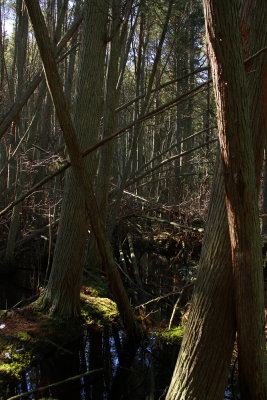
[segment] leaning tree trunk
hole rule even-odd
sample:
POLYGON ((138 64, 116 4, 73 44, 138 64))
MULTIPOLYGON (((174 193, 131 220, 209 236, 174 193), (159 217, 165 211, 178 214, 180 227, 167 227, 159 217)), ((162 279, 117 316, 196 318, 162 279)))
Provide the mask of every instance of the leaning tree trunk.
MULTIPOLYGON (((235 322, 233 294, 232 265, 229 232, 226 209, 222 167, 218 162, 214 178, 213 190, 203 244, 199 267, 199 273, 192 301, 192 310, 190 314, 181 348, 167 397, 167 399, 208 400, 221 400, 223 397, 229 373, 229 367, 235 335, 235 322)), ((259 155, 255 159, 256 178, 259 185, 263 154, 263 139, 267 128, 266 73, 267 56, 263 54, 250 62, 250 69, 255 72, 247 75, 250 101, 250 112, 253 137, 254 153, 259 155)), ((242 25, 245 29, 244 41, 247 54, 252 55, 264 47, 267 41, 267 3, 260 7, 257 1, 244 0, 242 6, 242 25)))
POLYGON ((116 302, 129 338, 134 341, 138 340, 140 333, 140 328, 136 321, 117 269, 115 261, 112 253, 112 249, 106 234, 101 216, 97 206, 96 199, 93 192, 93 188, 91 178, 87 172, 86 168, 78 142, 76 138, 76 134, 67 105, 57 68, 55 59, 52 47, 42 13, 38 1, 29 0, 25 0, 30 15, 36 38, 41 55, 48 85, 52 96, 56 111, 65 139, 77 184, 77 189, 82 192, 86 204, 86 208, 91 224, 93 233, 96 239, 98 247, 106 273, 108 277, 112 292, 116 302))

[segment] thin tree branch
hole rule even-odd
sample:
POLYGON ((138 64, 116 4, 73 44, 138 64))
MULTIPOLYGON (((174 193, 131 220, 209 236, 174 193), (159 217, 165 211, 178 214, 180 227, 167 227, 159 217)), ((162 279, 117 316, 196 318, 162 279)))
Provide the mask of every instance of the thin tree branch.
POLYGON ((19 399, 23 397, 27 397, 31 395, 32 394, 43 391, 45 391, 57 386, 68 383, 81 378, 85 376, 92 375, 96 373, 102 372, 105 369, 103 368, 99 368, 101 369, 97 369, 90 371, 85 372, 85 373, 74 376, 71 377, 64 380, 59 381, 49 385, 38 388, 34 390, 19 394, 11 397, 6 400, 14 400, 19 399))
MULTIPOLYGON (((176 78, 158 86, 151 90, 151 93, 153 93, 162 89, 174 83, 184 80, 193 75, 197 74, 201 72, 206 71, 210 68, 208 67, 203 67, 181 77, 176 78)), ((145 97, 146 96, 146 92, 145 94, 142 94, 129 101, 128 102, 123 104, 116 109, 116 112, 119 112, 125 109, 137 101, 145 97)))
MULTIPOLYGON (((134 126, 146 120, 151 118, 160 113, 164 112, 164 111, 173 107, 178 103, 184 101, 188 97, 196 94, 208 85, 208 82, 205 82, 192 90, 186 93, 163 105, 157 109, 150 112, 143 117, 136 120, 129 124, 125 127, 121 129, 114 134, 98 142, 82 153, 82 157, 85 157, 106 143, 124 133, 134 126)), ((3 216, 5 214, 16 205, 32 194, 34 192, 51 179, 57 176, 63 172, 71 166, 71 162, 66 162, 59 170, 48 176, 43 179, 35 185, 28 191, 15 200, 11 203, 4 209, 0 212, 0 216, 3 216)))
POLYGON ((160 168, 166 164, 170 162, 183 157, 207 145, 215 142, 219 140, 218 139, 215 139, 211 140, 195 147, 194 148, 189 150, 173 156, 169 158, 164 160, 160 163, 159 164, 140 175, 126 184, 126 188, 127 187, 135 183, 149 174, 160 168))
POLYGON ((263 53, 263 52, 267 51, 267 47, 265 47, 261 49, 257 52, 251 56, 249 57, 245 60, 245 64, 248 63, 263 53))
POLYGON ((211 126, 211 127, 204 129, 193 134, 178 142, 177 142, 164 151, 160 154, 156 156, 149 161, 140 168, 135 174, 136 175, 140 173, 149 165, 156 160, 166 154, 171 150, 177 146, 189 140, 194 138, 199 135, 209 130, 217 128, 217 126, 211 126))

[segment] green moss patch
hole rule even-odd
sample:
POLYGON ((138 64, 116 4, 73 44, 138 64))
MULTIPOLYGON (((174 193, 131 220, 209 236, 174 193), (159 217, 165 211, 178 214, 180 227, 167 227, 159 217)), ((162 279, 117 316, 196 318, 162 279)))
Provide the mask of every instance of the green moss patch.
POLYGON ((106 324, 115 322, 119 315, 117 307, 115 302, 108 298, 101 298, 90 295, 83 294, 81 295, 82 305, 82 316, 87 324, 96 324, 102 326, 106 324))
POLYGON ((185 328, 183 325, 179 325, 178 327, 173 328, 169 330, 158 330, 154 332, 156 336, 157 337, 161 339, 167 343, 171 344, 175 344, 180 345, 182 341, 184 333, 185 328))
POLYGON ((0 317, 0 398, 10 381, 20 380, 21 374, 33 364, 50 353, 57 354, 69 353, 69 345, 81 336, 84 325, 90 325, 97 326, 100 330, 103 325, 115 323, 119 315, 116 304, 110 298, 93 296, 99 294, 100 290, 83 288, 81 295, 81 299, 82 319, 71 321, 52 317, 39 310, 35 304, 19 309, 4 313, 0 317))
POLYGON ((34 308, 27 308, 10 312, 1 316, 0 321, 0 388, 0 397, 7 386, 9 381, 20 380, 22 373, 29 368, 32 364, 51 352, 61 354, 69 352, 68 345, 81 335, 81 331, 84 324, 88 324, 97 325, 100 329, 105 324, 112 323, 117 319, 118 315, 116 304, 111 300, 107 298, 101 298, 92 296, 92 291, 88 294, 81 294, 82 315, 83 319, 76 321, 66 321, 51 317, 41 312, 34 308))
POLYGON ((1 317, 0 344, 0 380, 3 385, 6 378, 12 378, 19 379, 21 372, 29 368, 32 363, 38 358, 51 351, 58 351, 62 352, 67 351, 64 347, 64 343, 68 343, 80 334, 80 329, 77 324, 62 322, 41 313, 30 307, 25 307, 24 309, 20 309, 9 312, 1 317))
POLYGON ((26 347, 16 348, 18 347, 16 343, 12 343, 14 344, 9 344, 5 346, 1 349, 0 358, 0 381, 5 377, 11 378, 12 377, 19 379, 20 377, 20 373, 24 370, 30 366, 34 359, 34 356, 28 351, 27 351, 26 347))

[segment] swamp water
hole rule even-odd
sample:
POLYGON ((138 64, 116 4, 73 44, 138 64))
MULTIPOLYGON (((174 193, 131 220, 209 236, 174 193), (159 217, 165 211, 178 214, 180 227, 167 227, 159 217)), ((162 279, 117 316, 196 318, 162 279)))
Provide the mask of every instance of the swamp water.
MULTIPOLYGON (((174 368, 179 349, 177 345, 169 344, 158 338, 151 336, 136 349, 125 340, 123 333, 110 326, 105 326, 101 329, 96 326, 87 328, 79 338, 68 344, 55 345, 54 350, 37 359, 34 365, 22 373, 19 382, 15 379, 10 381, 5 387, 0 387, 0 400, 6 400, 14 397, 18 399, 100 400, 164 400, 174 368), (67 382, 61 382, 72 377, 77 377, 67 382), (35 389, 51 386, 41 391, 35 389), (29 393, 21 398, 21 393, 29 393), (52 386, 55 382, 60 384, 52 386)), ((7 284, 2 281, 3 289, 1 299, 1 308, 10 308, 23 297, 29 297, 30 293, 29 288, 22 293, 15 282, 7 284)), ((225 399, 238 399, 238 395, 234 397, 229 387, 225 393, 225 399)), ((23 347, 16 350, 23 353, 23 347)))
POLYGON ((47 354, 45 358, 23 374, 20 383, 10 383, 2 400, 22 393, 29 392, 28 396, 23 398, 41 399, 48 398, 64 400, 71 399, 89 400, 108 399, 143 400, 164 399, 166 390, 169 383, 176 360, 178 352, 177 346, 163 344, 152 338, 137 349, 135 349, 124 341, 122 332, 104 326, 102 330, 87 329, 82 338, 74 343, 65 347, 58 348, 55 353, 47 354), (77 375, 79 378, 31 395, 29 393, 37 388, 44 387, 77 375), (96 371, 91 374, 84 374, 90 371, 96 371))

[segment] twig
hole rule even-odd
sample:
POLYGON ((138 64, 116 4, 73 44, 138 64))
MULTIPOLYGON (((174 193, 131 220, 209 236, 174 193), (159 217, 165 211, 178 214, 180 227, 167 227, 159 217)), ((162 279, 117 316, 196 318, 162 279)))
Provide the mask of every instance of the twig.
POLYGON ((149 174, 160 168, 166 164, 175 160, 183 157, 205 146, 217 141, 218 139, 216 138, 209 141, 199 145, 189 150, 183 152, 179 154, 174 155, 169 158, 162 161, 154 167, 146 171, 130 181, 131 182, 127 182, 126 187, 132 185, 142 179, 149 174))
POLYGON ((263 52, 267 50, 267 47, 265 47, 261 49, 257 52, 251 56, 247 58, 244 62, 245 62, 245 64, 251 61, 255 58, 262 54, 263 52))
POLYGON ((177 222, 168 221, 168 220, 155 217, 153 217, 145 215, 139 215, 138 218, 148 219, 154 221, 162 223, 165 223, 182 229, 188 231, 192 231, 201 233, 204 232, 204 228, 197 228, 184 225, 176 223, 177 222))
MULTIPOLYGON (((129 281, 134 287, 139 288, 137 289, 147 295, 151 296, 151 294, 146 291, 142 288, 137 285, 129 276, 121 267, 117 262, 116 264, 118 268, 126 277, 129 281)), ((136 307, 140 307, 142 306, 138 306, 136 307)))
MULTIPOLYGON (((161 296, 148 301, 147 302, 142 304, 135 307, 136 309, 139 308, 143 307, 149 304, 154 302, 158 302, 163 299, 172 295, 179 294, 181 294, 182 291, 173 291, 161 296)), ((186 289, 189 285, 185 287, 186 289)))
POLYGON ((18 395, 13 396, 7 399, 8 400, 12 400, 19 399, 23 397, 27 397, 32 394, 42 391, 44 391, 57 386, 70 382, 95 373, 101 372, 105 369, 103 368, 99 368, 101 369, 97 369, 90 371, 88 371, 84 373, 79 375, 73 376, 64 380, 56 382, 52 384, 42 387, 36 389, 28 392, 22 393, 18 395))
MULTIPOLYGON (((153 93, 162 89, 169 85, 183 80, 193 75, 200 73, 209 69, 208 65, 207 67, 203 67, 196 70, 188 74, 181 77, 176 78, 172 80, 158 86, 151 90, 151 93, 153 93)), ((147 94, 142 94, 137 97, 123 104, 116 109, 116 112, 119 112, 123 110, 131 105, 137 101, 145 97, 146 95, 147 94)))
POLYGON ((172 329, 171 328, 174 317, 179 304, 186 290, 187 289, 192 286, 194 286, 194 283, 191 282, 191 283, 186 284, 181 291, 179 296, 173 308, 172 314, 169 323, 168 330, 172 329))

